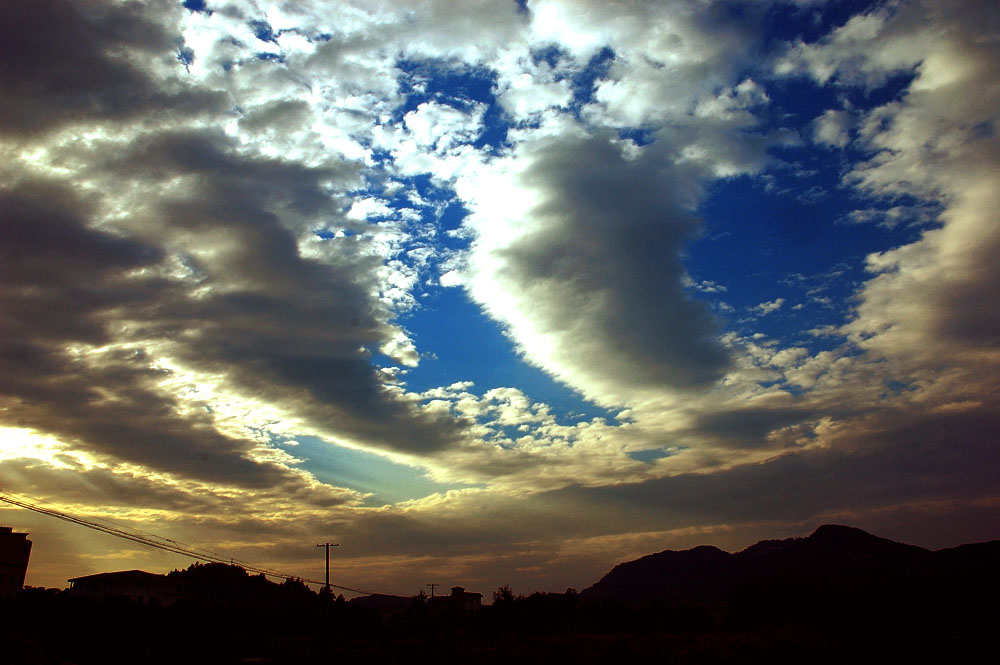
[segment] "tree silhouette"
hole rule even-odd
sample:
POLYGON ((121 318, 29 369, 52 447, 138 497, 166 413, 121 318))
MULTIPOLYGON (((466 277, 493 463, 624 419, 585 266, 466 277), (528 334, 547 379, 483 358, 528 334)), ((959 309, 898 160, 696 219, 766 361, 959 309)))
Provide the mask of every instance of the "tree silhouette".
POLYGON ((493 605, 498 606, 508 607, 513 605, 515 600, 516 599, 510 586, 505 584, 494 591, 492 595, 493 599, 493 605))

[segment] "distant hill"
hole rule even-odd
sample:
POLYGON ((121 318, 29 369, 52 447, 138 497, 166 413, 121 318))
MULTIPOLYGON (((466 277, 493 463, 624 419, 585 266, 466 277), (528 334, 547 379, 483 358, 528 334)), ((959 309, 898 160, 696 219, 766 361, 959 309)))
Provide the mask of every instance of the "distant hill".
POLYGON ((851 526, 823 525, 807 537, 761 541, 742 551, 732 554, 709 545, 681 551, 667 550, 618 565, 596 583, 580 593, 588 602, 613 600, 628 605, 660 604, 671 606, 696 605, 745 609, 751 613, 831 611, 848 606, 880 607, 887 603, 988 602, 986 596, 999 588, 1000 540, 934 551, 881 538, 851 526))
POLYGON ((376 593, 365 596, 356 597, 351 599, 349 603, 356 606, 379 612, 391 614, 401 613, 414 608, 415 601, 413 597, 402 596, 376 593))

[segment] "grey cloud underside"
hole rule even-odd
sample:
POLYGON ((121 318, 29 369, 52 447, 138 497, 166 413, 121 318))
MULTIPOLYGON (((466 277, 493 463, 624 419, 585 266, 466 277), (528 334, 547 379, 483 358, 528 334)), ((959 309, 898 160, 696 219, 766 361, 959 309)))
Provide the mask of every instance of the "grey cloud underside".
POLYGON ((280 224, 280 216, 335 214, 334 203, 320 185, 336 175, 268 160, 234 160, 220 138, 184 132, 155 136, 112 163, 117 187, 130 180, 143 187, 183 173, 198 182, 183 197, 150 205, 139 225, 144 242, 87 228, 85 205, 61 184, 28 182, 5 194, 3 211, 4 279, 15 287, 4 292, 5 345, 10 359, 4 381, 18 422, 81 440, 96 449, 159 468, 241 484, 271 484, 287 476, 281 468, 245 459, 246 443, 216 433, 207 414, 180 414, 178 400, 155 386, 167 376, 152 368, 144 346, 166 341, 177 358, 201 370, 223 374, 231 387, 276 402, 296 400, 292 408, 334 431, 403 450, 426 451, 444 447, 458 435, 459 422, 421 417, 387 392, 359 348, 383 340, 385 314, 372 305, 370 279, 378 263, 365 253, 347 254, 331 264, 302 259, 291 234, 280 224), (191 281, 134 275, 137 268, 161 268, 168 255, 161 245, 198 252, 217 244, 224 248, 205 261, 189 255, 184 262, 197 277, 191 281), (72 343, 104 344, 115 341, 128 343, 136 352, 105 354, 95 366, 64 351, 72 343))
POLYGON ((994 242, 988 253, 990 258, 982 264, 982 270, 976 281, 945 288, 939 297, 942 313, 937 322, 939 330, 948 341, 961 343, 979 349, 986 348, 995 349, 1000 348, 1000 310, 996 305, 996 294, 1000 292, 1000 268, 995 261, 1000 252, 1000 242, 994 242))
POLYGON ((234 385, 249 387, 252 392, 282 403, 293 392, 301 402, 297 408, 334 429, 403 450, 428 451, 448 445, 458 436, 461 422, 418 416, 409 405, 388 395, 359 347, 376 346, 390 334, 384 322, 390 316, 371 296, 380 259, 350 244, 342 251, 340 240, 322 262, 304 259, 285 223, 339 220, 341 203, 326 190, 327 182, 345 179, 350 173, 304 167, 275 160, 234 159, 220 139, 199 134, 158 135, 148 144, 140 142, 117 168, 120 178, 143 168, 159 177, 194 176, 197 182, 182 198, 162 202, 147 226, 166 230, 174 241, 194 249, 203 233, 226 248, 212 257, 211 265, 191 257, 201 287, 217 282, 235 285, 205 297, 150 302, 148 318, 166 331, 181 331, 193 340, 179 350, 192 365, 226 371, 234 385))
POLYGON ((614 511, 650 510, 670 523, 679 518, 695 523, 734 523, 758 520, 802 520, 828 511, 863 512, 914 502, 916 496, 922 502, 995 498, 1000 482, 1000 455, 995 444, 996 432, 1000 430, 1000 415, 988 407, 969 414, 880 414, 884 422, 870 421, 871 431, 860 427, 857 434, 834 449, 814 449, 710 475, 685 475, 638 484, 627 484, 611 487, 566 490, 596 505, 615 506, 614 511))
POLYGON ((3 258, 0 269, 5 287, 2 297, 6 300, 2 315, 8 333, 6 343, 38 341, 64 342, 76 340, 99 344, 110 340, 103 326, 94 317, 97 311, 140 299, 145 294, 142 290, 122 291, 115 288, 114 277, 116 273, 148 266, 163 259, 162 251, 143 243, 87 229, 83 219, 91 207, 65 186, 47 181, 29 181, 7 190, 0 190, 0 252, 3 258))
POLYGON ((261 133, 267 130, 277 128, 298 128, 308 121, 310 106, 303 100, 279 100, 265 104, 262 108, 255 109, 240 118, 239 125, 242 130, 252 133, 261 133))
MULTIPOLYGON (((997 295, 1000 291, 1000 263, 997 259, 1000 254, 1000 232, 978 238, 974 247, 969 247, 966 253, 968 272, 963 279, 932 285, 928 296, 933 299, 937 316, 933 322, 935 331, 948 343, 977 350, 986 349, 995 350, 1000 348, 1000 310, 997 306, 997 295)), ((991 163, 1000 164, 1000 135, 988 138, 991 163)), ((994 224, 1000 216, 995 208, 992 212, 994 224)), ((996 67, 1000 67, 1000 57, 996 57, 996 67)), ((983 210, 984 215, 990 215, 989 210, 983 210)), ((1000 116, 993 121, 1000 123, 1000 116)))
POLYGON ((774 406, 770 407, 746 407, 704 414, 697 418, 691 432, 709 437, 713 442, 734 448, 765 448, 769 446, 767 435, 782 428, 798 424, 820 415, 830 415, 829 411, 822 411, 814 406, 774 406))
POLYGON ((275 483, 286 476, 281 469, 253 462, 242 455, 241 443, 214 432, 205 417, 174 418, 177 402, 154 387, 163 374, 150 367, 141 353, 116 353, 96 367, 66 349, 73 344, 103 345, 112 341, 106 314, 120 308, 143 307, 150 298, 162 298, 171 286, 157 283, 129 283, 121 278, 121 272, 154 264, 163 257, 155 248, 86 228, 77 210, 87 208, 66 187, 52 183, 34 182, 0 193, 0 254, 5 288, 0 296, 0 322, 3 332, 2 353, 4 370, 0 382, 8 422, 20 426, 33 427, 84 443, 92 450, 160 468, 169 468, 193 475, 252 485, 275 483))
POLYGON ((716 336, 718 324, 705 305, 688 297, 682 286, 681 250, 699 224, 689 210, 698 188, 692 172, 672 166, 652 149, 633 161, 627 161, 605 135, 585 140, 550 142, 541 151, 541 156, 523 177, 524 186, 538 188, 543 200, 530 214, 544 223, 499 253, 505 263, 501 275, 505 281, 523 292, 533 307, 535 321, 542 331, 565 333, 566 355, 574 354, 573 343, 579 343, 579 356, 595 359, 589 370, 607 379, 643 386, 664 385, 687 388, 708 386, 724 374, 731 360, 716 336), (601 347, 602 354, 589 353, 588 344, 601 347))
POLYGON ((140 54, 149 58, 168 57, 175 48, 174 38, 150 17, 169 15, 177 3, 134 3, 104 8, 99 2, 86 6, 58 0, 39 0, 30 2, 5 2, 0 7, 0 85, 4 100, 0 107, 0 135, 44 133, 78 120, 113 121, 152 115, 162 118, 222 109, 226 101, 225 95, 215 91, 189 90, 176 79, 168 90, 136 65, 130 54, 140 54))
POLYGON ((5 460, 3 470, 5 483, 30 496, 47 494, 51 496, 58 487, 58 500, 70 503, 97 504, 107 507, 148 508, 177 511, 192 515, 209 511, 217 505, 206 496, 181 491, 137 474, 120 474, 98 467, 88 469, 73 463, 72 459, 62 456, 61 462, 66 463, 68 468, 58 468, 39 464, 34 460, 27 459, 5 460))
MULTIPOLYGON (((3 478, 6 487, 11 487, 28 496, 47 496, 62 503, 100 506, 104 508, 147 509, 173 511, 208 522, 246 519, 248 508, 243 498, 225 492, 217 493, 212 485, 203 483, 192 486, 169 485, 148 476, 142 470, 115 471, 99 466, 89 467, 78 462, 71 454, 60 454, 56 456, 62 467, 39 464, 35 459, 7 459, 3 465, 3 478)), ((343 505, 353 497, 347 492, 324 488, 303 486, 299 478, 282 483, 254 489, 254 497, 260 500, 294 501, 299 504, 325 509, 343 505)), ((261 531, 269 530, 267 526, 258 526, 261 531)))

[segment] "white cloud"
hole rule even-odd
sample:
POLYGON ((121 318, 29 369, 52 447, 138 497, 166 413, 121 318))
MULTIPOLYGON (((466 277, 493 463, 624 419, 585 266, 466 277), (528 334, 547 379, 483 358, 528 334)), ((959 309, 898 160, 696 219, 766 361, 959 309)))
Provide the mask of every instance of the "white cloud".
POLYGON ((855 123, 853 116, 849 112, 830 109, 816 119, 813 126, 813 140, 818 143, 843 148, 850 142, 850 131, 855 123))
POLYGON ((455 270, 450 270, 440 275, 439 284, 444 287, 452 287, 464 284, 464 280, 461 274, 455 270))
POLYGON ((909 69, 921 61, 926 54, 923 43, 909 38, 915 16, 905 7, 901 8, 886 5, 852 17, 845 24, 817 43, 796 43, 775 65, 776 74, 785 75, 806 72, 822 84, 834 79, 847 84, 856 84, 871 88, 883 84, 890 75, 909 69))
POLYGON ((419 105, 417 109, 406 114, 403 119, 403 123, 419 147, 438 152, 446 152, 456 145, 473 141, 479 133, 485 108, 484 104, 476 104, 471 112, 463 112, 449 105, 426 102, 419 105))
POLYGON ((387 217, 391 215, 392 211, 388 206, 384 200, 369 197, 369 198, 356 199, 352 203, 350 208, 346 214, 347 219, 361 220, 365 220, 376 217, 387 217))
POLYGON ((761 316, 764 316, 772 313, 778 310, 785 304, 785 298, 776 298, 776 300, 764 302, 750 308, 751 311, 761 316))
POLYGON ((509 113, 518 118, 525 118, 542 112, 553 107, 567 107, 572 99, 572 92, 567 80, 539 82, 537 78, 530 73, 524 71, 511 80, 500 96, 500 100, 509 113))

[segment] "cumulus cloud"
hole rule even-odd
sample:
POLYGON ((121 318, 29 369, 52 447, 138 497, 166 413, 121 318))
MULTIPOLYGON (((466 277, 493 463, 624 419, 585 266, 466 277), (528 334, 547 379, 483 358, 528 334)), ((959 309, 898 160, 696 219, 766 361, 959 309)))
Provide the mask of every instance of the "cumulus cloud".
POLYGON ((813 124, 813 140, 818 143, 843 148, 850 142, 850 131, 854 124, 854 120, 849 112, 830 109, 816 119, 813 124))
POLYGON ((784 305, 785 299, 783 298, 778 298, 772 301, 764 302, 750 308, 752 312, 762 316, 767 315, 779 310, 784 305))

